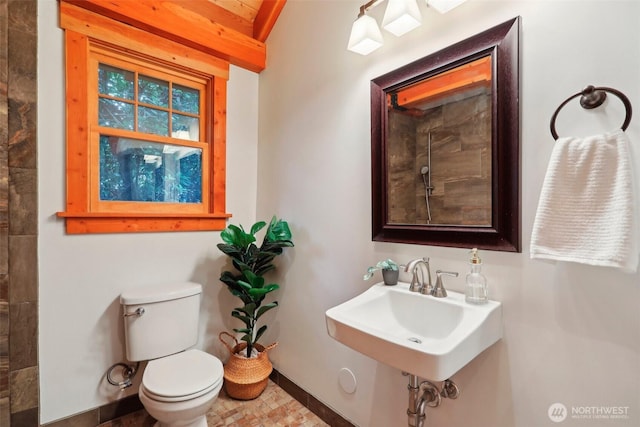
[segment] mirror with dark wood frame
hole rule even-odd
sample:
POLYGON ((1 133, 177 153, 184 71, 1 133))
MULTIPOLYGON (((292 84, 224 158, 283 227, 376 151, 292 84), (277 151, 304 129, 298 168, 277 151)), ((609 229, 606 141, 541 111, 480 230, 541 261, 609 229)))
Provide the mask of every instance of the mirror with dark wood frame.
POLYGON ((520 140, 519 117, 519 37, 520 17, 511 20, 377 78, 371 81, 372 209, 372 232, 374 241, 381 241, 457 247, 475 247, 494 250, 520 252, 520 140))

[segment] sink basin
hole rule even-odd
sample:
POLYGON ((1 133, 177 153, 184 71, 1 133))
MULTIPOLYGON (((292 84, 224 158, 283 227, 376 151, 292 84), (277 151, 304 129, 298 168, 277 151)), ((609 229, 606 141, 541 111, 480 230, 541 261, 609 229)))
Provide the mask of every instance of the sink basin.
POLYGON ((438 298, 409 291, 409 284, 400 282, 395 286, 386 286, 381 281, 356 297, 326 311, 327 330, 331 337, 353 349, 378 361, 419 377, 436 381, 448 379, 483 351, 502 337, 502 304, 494 300, 482 305, 467 304, 463 294, 448 290, 447 298, 438 298))

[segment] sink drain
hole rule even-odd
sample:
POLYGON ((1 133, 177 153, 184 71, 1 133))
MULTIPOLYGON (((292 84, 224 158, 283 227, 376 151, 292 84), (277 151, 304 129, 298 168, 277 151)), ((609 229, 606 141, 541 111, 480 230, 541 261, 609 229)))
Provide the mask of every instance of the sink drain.
POLYGON ((408 340, 413 342, 416 343, 421 344, 422 342, 423 341, 418 338, 414 337, 409 337, 408 340))

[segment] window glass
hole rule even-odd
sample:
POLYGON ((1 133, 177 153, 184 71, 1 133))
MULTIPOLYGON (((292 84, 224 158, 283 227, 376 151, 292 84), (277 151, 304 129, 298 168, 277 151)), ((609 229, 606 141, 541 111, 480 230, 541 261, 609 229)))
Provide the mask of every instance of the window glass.
POLYGON ((172 137, 182 139, 190 140, 194 141, 198 141, 200 137, 199 132, 199 118, 193 117, 173 113, 172 116, 172 137))
POLYGON ((125 102, 102 98, 99 101, 99 125, 107 127, 129 130, 134 130, 134 105, 125 102))
POLYGON ((159 135, 168 136, 168 123, 169 113, 165 111, 140 106, 138 109, 138 130, 141 132, 159 135))
POLYGON ((176 84, 174 84, 172 88, 172 109, 188 113, 199 114, 200 94, 198 90, 193 89, 176 84))
POLYGON ((157 143, 106 135, 100 135, 100 200, 110 201, 170 202, 175 203, 202 203, 202 150, 199 148, 157 143))
POLYGON ((169 87, 169 83, 166 81, 142 75, 140 75, 138 79, 138 100, 143 103, 161 107, 168 108, 169 87))
POLYGON ((132 100, 134 99, 134 73, 104 64, 100 64, 98 72, 99 92, 100 94, 123 99, 132 100))

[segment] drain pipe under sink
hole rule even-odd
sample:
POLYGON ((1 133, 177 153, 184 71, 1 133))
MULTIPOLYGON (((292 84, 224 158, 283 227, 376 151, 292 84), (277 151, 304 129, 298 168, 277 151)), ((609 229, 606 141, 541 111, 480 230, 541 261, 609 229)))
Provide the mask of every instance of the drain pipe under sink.
POLYGON ((455 399, 458 397, 460 392, 456 384, 450 380, 444 380, 441 392, 436 385, 429 381, 420 382, 418 377, 415 375, 404 373, 402 374, 409 377, 408 392, 409 390, 409 399, 407 413, 409 427, 425 427, 426 409, 427 406, 435 408, 441 404, 441 397, 455 399))

